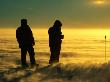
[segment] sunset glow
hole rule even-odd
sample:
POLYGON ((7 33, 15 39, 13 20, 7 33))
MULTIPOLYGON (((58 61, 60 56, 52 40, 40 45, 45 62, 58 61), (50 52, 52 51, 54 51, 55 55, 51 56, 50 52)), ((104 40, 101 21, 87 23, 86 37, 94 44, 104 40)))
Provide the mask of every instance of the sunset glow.
POLYGON ((105 4, 106 1, 104 0, 95 0, 94 3, 94 4, 101 5, 105 4))

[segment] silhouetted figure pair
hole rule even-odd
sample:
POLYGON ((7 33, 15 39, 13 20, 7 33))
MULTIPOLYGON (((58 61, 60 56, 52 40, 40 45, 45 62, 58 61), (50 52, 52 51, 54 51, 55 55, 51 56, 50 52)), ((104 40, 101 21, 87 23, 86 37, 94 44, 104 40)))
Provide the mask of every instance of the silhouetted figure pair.
MULTIPOLYGON (((16 37, 19 44, 19 48, 21 49, 21 62, 23 67, 28 67, 28 65, 26 61, 26 56, 27 52, 29 53, 31 65, 33 66, 36 65, 35 59, 34 55, 35 55, 33 46, 35 45, 33 34, 30 28, 27 24, 27 20, 25 19, 21 19, 21 26, 17 28, 16 33, 16 37)), ((53 26, 54 27, 49 28, 48 32, 49 36, 49 45, 51 53, 50 60, 49 59, 49 64, 51 64, 59 62, 59 58, 61 47, 62 39, 64 38, 64 34, 63 36, 61 30, 62 23, 58 20, 56 20, 53 26)))
POLYGON ((56 20, 52 28, 51 26, 48 31, 49 37, 49 45, 51 53, 50 60, 49 59, 49 64, 58 63, 59 62, 59 58, 61 47, 62 39, 64 38, 64 34, 63 36, 61 30, 62 23, 58 20, 56 20))
POLYGON ((25 19, 21 19, 21 26, 17 28, 16 33, 16 37, 19 44, 19 48, 21 49, 21 62, 23 67, 27 67, 28 65, 26 61, 26 57, 27 51, 29 53, 31 65, 34 66, 32 65, 36 65, 35 59, 34 55, 35 55, 33 46, 35 45, 34 38, 33 39, 33 34, 30 28, 27 24, 27 20, 25 19))

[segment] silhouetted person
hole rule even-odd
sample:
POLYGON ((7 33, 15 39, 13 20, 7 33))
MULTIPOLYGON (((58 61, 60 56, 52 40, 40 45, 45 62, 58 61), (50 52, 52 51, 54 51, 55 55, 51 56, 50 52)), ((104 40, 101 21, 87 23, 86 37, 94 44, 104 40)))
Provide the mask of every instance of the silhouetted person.
POLYGON ((21 19, 21 26, 17 28, 16 33, 16 37, 19 44, 19 48, 21 48, 21 60, 22 66, 27 67, 28 65, 26 61, 26 57, 27 51, 29 53, 31 65, 34 66, 36 64, 34 55, 35 55, 33 46, 35 45, 35 44, 32 32, 30 28, 27 24, 27 19, 21 19))
POLYGON ((62 39, 64 38, 64 34, 63 36, 61 30, 62 23, 58 20, 56 20, 52 28, 51 26, 48 31, 49 37, 49 45, 51 53, 50 60, 49 59, 49 64, 51 64, 59 62, 59 58, 61 47, 62 39))

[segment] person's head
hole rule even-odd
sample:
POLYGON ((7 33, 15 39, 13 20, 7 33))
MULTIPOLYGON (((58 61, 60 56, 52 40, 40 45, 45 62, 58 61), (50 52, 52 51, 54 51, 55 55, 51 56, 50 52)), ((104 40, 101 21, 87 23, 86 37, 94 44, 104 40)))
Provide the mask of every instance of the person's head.
POLYGON ((21 26, 26 26, 27 24, 27 19, 21 19, 21 26))
POLYGON ((54 27, 61 27, 62 25, 61 21, 57 20, 54 22, 54 27))

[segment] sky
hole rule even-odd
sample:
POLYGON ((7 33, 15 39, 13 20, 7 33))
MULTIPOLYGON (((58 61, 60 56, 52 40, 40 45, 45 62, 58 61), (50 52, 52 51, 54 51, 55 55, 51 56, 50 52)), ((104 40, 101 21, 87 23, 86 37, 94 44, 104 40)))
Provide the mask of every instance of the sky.
POLYGON ((53 24, 56 19, 60 20, 63 24, 63 27, 66 28, 110 28, 110 4, 109 0, 102 0, 102 2, 95 2, 98 0, 0 0, 0 28, 7 28, 5 27, 11 28, 15 28, 19 26, 20 24, 20 19, 25 18, 27 19, 30 26, 34 28, 47 28, 53 25, 53 24))

